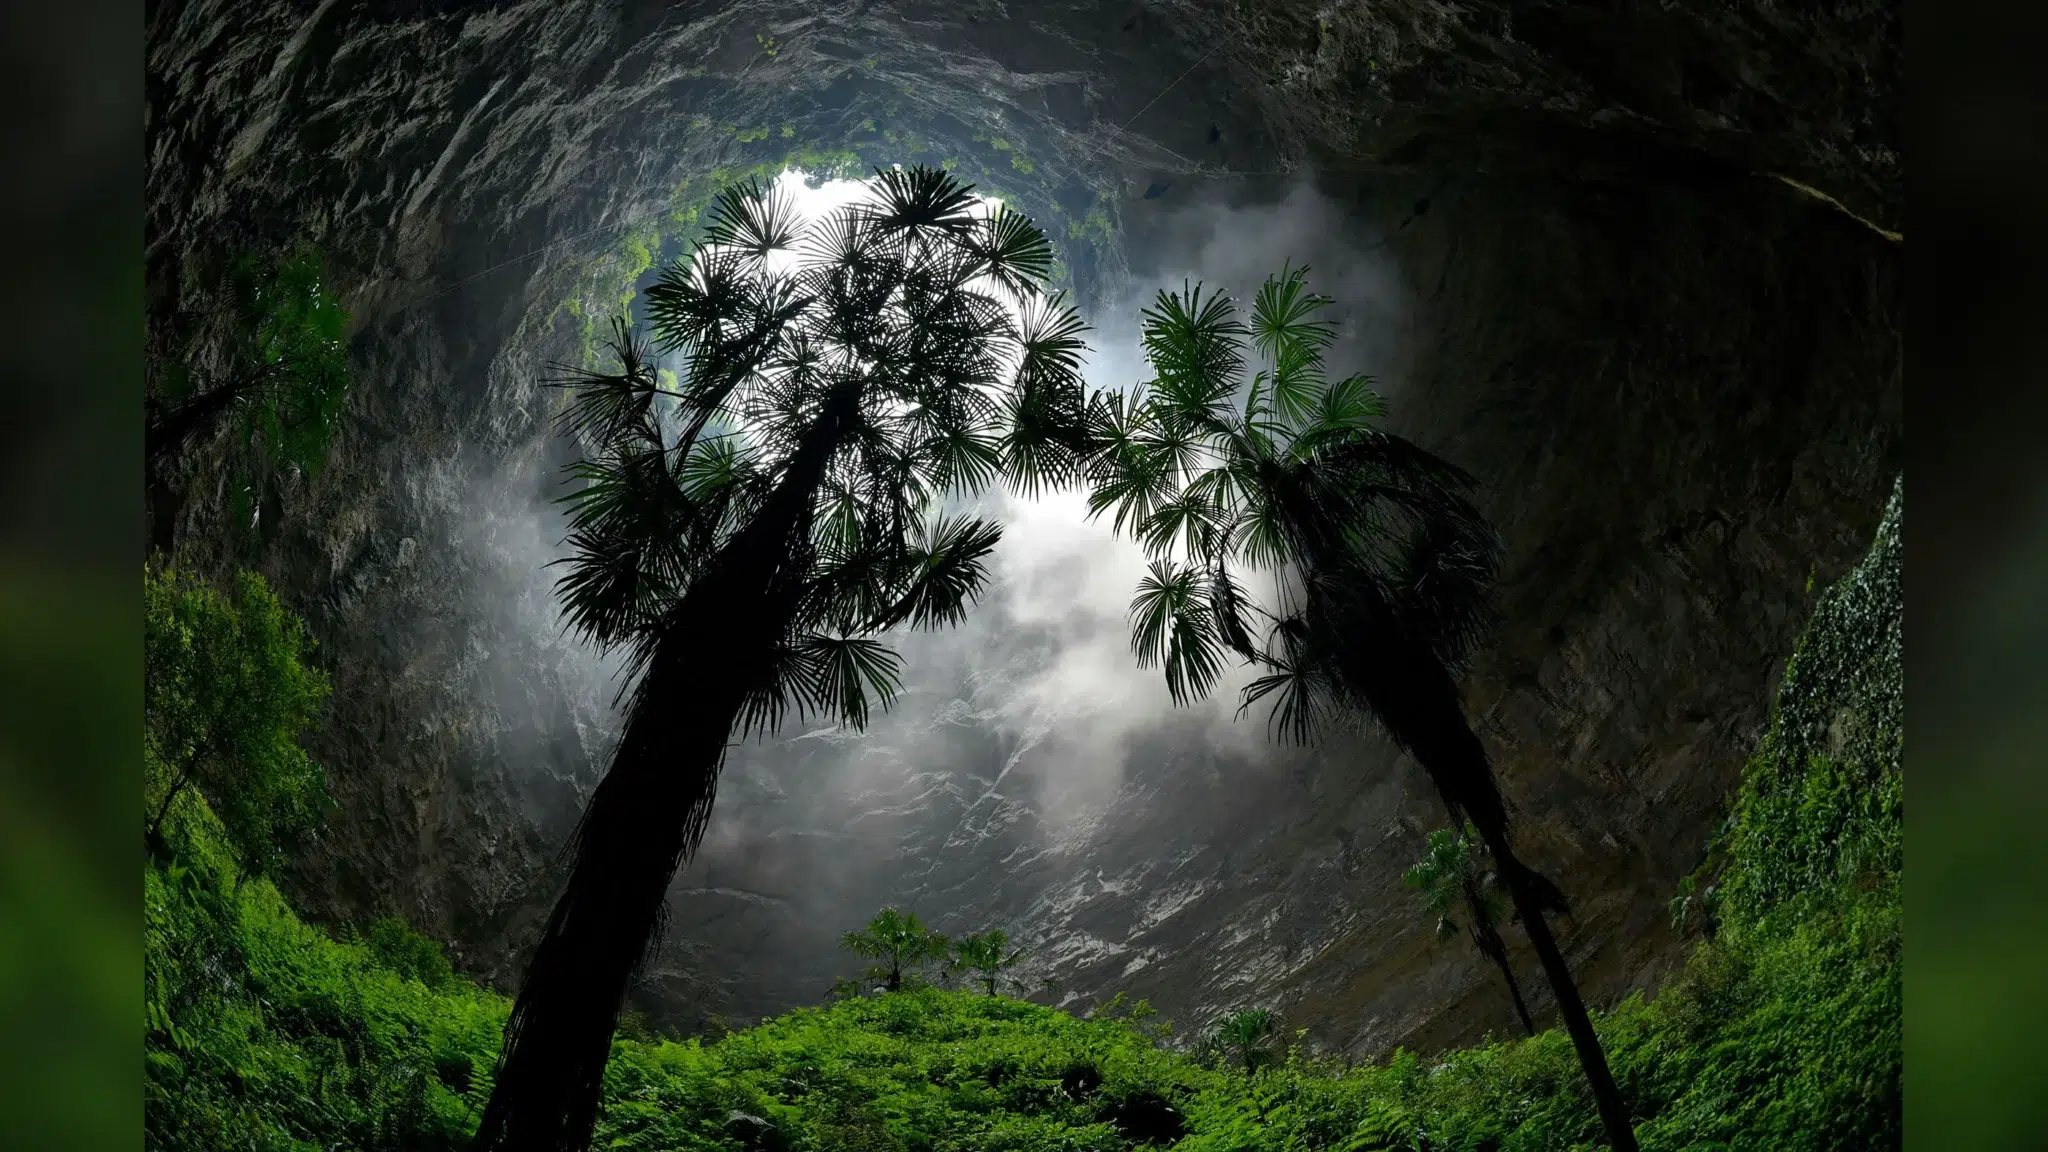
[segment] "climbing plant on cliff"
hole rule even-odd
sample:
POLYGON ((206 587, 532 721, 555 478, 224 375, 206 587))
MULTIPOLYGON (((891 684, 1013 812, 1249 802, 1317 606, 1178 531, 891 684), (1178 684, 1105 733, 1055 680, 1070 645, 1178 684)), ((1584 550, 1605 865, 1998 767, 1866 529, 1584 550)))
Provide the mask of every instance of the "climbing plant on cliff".
POLYGON ((1026 490, 1072 475, 1080 444, 1082 325, 1071 307, 1044 291, 1051 248, 1031 221, 1008 211, 982 212, 968 186, 923 168, 878 173, 867 199, 810 223, 786 199, 752 184, 720 194, 702 242, 646 292, 652 340, 616 325, 616 373, 566 372, 573 397, 563 427, 587 446, 570 500, 572 553, 559 587, 569 620, 592 642, 625 652, 631 681, 623 733, 570 846, 571 876, 532 954, 478 1137, 482 1149, 582 1149, 592 1132, 613 1031, 630 976, 654 939, 670 879, 701 841, 729 740, 773 731, 793 712, 860 726, 896 692, 898 657, 878 636, 898 626, 937 628, 959 621, 980 592, 1000 528, 982 519, 942 513, 941 502, 1007 480, 1026 490), (664 386, 655 354, 676 356, 675 384, 664 386))
POLYGON ((161 521, 175 514, 175 497, 168 492, 167 470, 182 449, 225 427, 233 435, 229 508, 235 524, 246 524, 281 469, 316 472, 325 461, 346 394, 348 379, 346 333, 349 316, 327 281, 319 251, 301 248, 279 258, 245 254, 234 262, 213 294, 215 301, 192 327, 186 346, 152 358, 145 422, 146 459, 161 521))
POLYGON ((1161 294, 1144 313, 1143 346, 1155 378, 1127 392, 1100 391, 1090 400, 1090 510, 1136 538, 1154 559, 1132 603, 1133 648, 1143 666, 1159 666, 1177 703, 1205 696, 1232 654, 1263 673, 1244 689, 1243 707, 1271 698, 1271 721, 1285 739, 1309 740, 1329 721, 1351 714, 1370 715, 1427 770, 1456 827, 1471 822, 1490 853, 1544 967, 1615 1149, 1634 1152, 1630 1119, 1582 1000, 1544 917, 1565 904, 1556 887, 1514 855, 1504 802, 1485 752, 1463 714, 1455 676, 1487 621, 1484 595, 1498 566, 1498 539, 1466 496, 1472 481, 1456 467, 1373 425, 1385 408, 1365 375, 1328 380, 1322 360, 1335 332, 1318 314, 1330 301, 1308 290, 1304 270, 1285 270, 1262 285, 1247 329, 1228 297, 1195 286, 1161 294), (1247 380, 1246 336, 1264 362, 1247 380), (1254 576, 1271 588, 1263 603, 1246 586, 1254 576))

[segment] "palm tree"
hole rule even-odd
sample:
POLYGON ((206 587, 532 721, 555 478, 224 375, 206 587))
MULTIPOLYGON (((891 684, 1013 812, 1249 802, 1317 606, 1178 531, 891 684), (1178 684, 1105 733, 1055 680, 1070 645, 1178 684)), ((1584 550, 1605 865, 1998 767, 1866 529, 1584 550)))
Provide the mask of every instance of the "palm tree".
POLYGON ((1220 1022, 1213 1035, 1212 1044, 1220 1052, 1235 1055, 1247 1076, 1255 1076, 1260 1069, 1275 1062, 1279 1056, 1270 1043, 1279 1031, 1279 1019, 1267 1009, 1245 1009, 1229 1016, 1220 1022))
POLYGON ((1471 822, 1496 864, 1553 989, 1614 1148, 1634 1152, 1636 1143, 1599 1041, 1544 916, 1565 906, 1560 892, 1512 851, 1505 805, 1483 747, 1464 717, 1455 677, 1487 622, 1484 594, 1500 562, 1498 539, 1465 495, 1472 480, 1452 465, 1372 425, 1384 409, 1366 376, 1327 380, 1321 360, 1335 333, 1316 313, 1330 301, 1309 291, 1301 269, 1265 281, 1247 331, 1229 300, 1194 286, 1160 296, 1144 314, 1143 346, 1156 378, 1126 393, 1099 391, 1090 402, 1090 508, 1139 540, 1155 559, 1132 604, 1133 646, 1142 666, 1160 665, 1176 702, 1205 696, 1231 652, 1263 672, 1244 689, 1242 706, 1272 697, 1270 720, 1285 738, 1306 742, 1329 720, 1371 716, 1428 772, 1456 827, 1471 822), (1243 582, 1253 572, 1271 579, 1269 602, 1255 603, 1243 582), (1247 334, 1264 360, 1263 369, 1245 380, 1247 334))
POLYGON ((1437 915, 1436 932, 1439 940, 1448 940, 1460 929, 1449 913, 1453 905, 1463 902, 1469 919, 1465 928, 1478 951, 1496 965, 1507 985, 1517 1015, 1529 1036, 1536 1032, 1497 926, 1505 909, 1496 874, 1479 866, 1471 847, 1477 832, 1468 827, 1463 836, 1447 828, 1430 833, 1425 857, 1404 873, 1404 882, 1423 891, 1428 910, 1437 915))
POLYGON ((719 195, 703 241, 647 291, 653 341, 616 324, 617 373, 569 372, 564 428, 588 445, 571 501, 571 554, 559 586, 569 621, 593 642, 628 653, 624 730, 568 848, 571 875, 536 946, 512 1014, 477 1147, 532 1152, 582 1150, 593 1128, 610 1040, 631 975, 655 940, 671 878, 701 842, 729 739, 773 732, 791 710, 859 726, 898 689, 898 658, 876 635, 901 625, 936 628, 959 621, 985 583, 984 563, 1001 532, 992 522, 942 512, 941 503, 1007 478, 1025 490, 1069 476, 1079 440, 1081 323, 1071 308, 1044 292, 1051 248, 1031 221, 1008 211, 983 212, 969 188, 932 169, 879 172, 865 200, 807 224, 786 197, 751 185, 719 195), (656 370, 655 352, 680 354, 674 378, 656 370))
POLYGON ((983 986, 987 995, 994 996, 1005 973, 1014 968, 1023 957, 1023 949, 1008 950, 1008 939, 1005 930, 996 929, 983 933, 968 934, 955 943, 950 968, 975 973, 974 981, 983 986))
POLYGON ((946 937, 926 927, 914 912, 902 913, 893 908, 883 908, 863 930, 845 933, 841 946, 855 954, 883 962, 865 973, 867 978, 880 983, 884 991, 896 992, 904 989, 907 969, 913 971, 925 964, 946 960, 952 947, 946 937))

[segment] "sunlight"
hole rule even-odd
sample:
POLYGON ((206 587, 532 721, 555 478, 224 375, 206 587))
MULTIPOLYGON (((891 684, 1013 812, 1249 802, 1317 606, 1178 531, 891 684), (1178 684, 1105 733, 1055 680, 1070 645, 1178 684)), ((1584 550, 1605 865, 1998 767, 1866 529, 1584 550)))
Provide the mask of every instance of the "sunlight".
MULTIPOLYGON (((865 197, 872 178, 858 180, 835 178, 820 180, 813 174, 799 168, 789 168, 775 178, 772 187, 790 199, 799 215, 807 222, 814 222, 845 206, 858 202, 865 197)), ((771 255, 767 268, 772 272, 781 272, 796 264, 798 253, 782 252, 771 255)), ((993 212, 1002 202, 993 196, 977 196, 982 212, 993 212)))

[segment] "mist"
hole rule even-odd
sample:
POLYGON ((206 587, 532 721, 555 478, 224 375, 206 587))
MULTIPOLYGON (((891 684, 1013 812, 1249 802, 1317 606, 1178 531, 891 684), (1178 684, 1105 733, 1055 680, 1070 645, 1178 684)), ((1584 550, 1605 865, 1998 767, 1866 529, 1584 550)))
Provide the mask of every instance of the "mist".
MULTIPOLYGON (((651 1014, 685 1025, 726 1014, 754 1015, 812 1001, 858 966, 837 950, 837 938, 887 904, 914 909, 942 932, 1005 928, 1075 995, 1153 959, 1116 933, 1079 930, 1074 911, 1104 889, 1083 867, 1110 842, 1148 859, 1182 851, 1176 837, 1229 838, 1233 822, 1285 792, 1301 764, 1268 744, 1263 706, 1239 718, 1237 694, 1252 673, 1233 668, 1203 702, 1175 708, 1158 669, 1140 669, 1131 650, 1127 609, 1148 562, 1139 547, 1087 513, 1085 491, 1070 489, 1027 497, 988 492, 976 510, 1005 526, 983 598, 958 628, 891 636, 904 660, 904 692, 860 734, 791 718, 779 734, 732 748, 704 846, 675 882, 667 937, 635 996, 651 1014)), ((1330 296, 1340 337, 1329 362, 1335 375, 1389 363, 1401 313, 1392 270, 1366 242, 1349 239, 1343 210, 1303 181, 1271 204, 1232 206, 1220 193, 1161 208, 1147 230, 1167 241, 1137 255, 1128 289, 1089 320, 1086 378, 1092 388, 1128 388, 1148 376, 1140 349, 1140 313, 1157 292, 1196 279, 1232 294, 1245 316, 1259 283, 1285 265, 1311 265, 1311 287, 1330 296)), ((612 706, 620 663, 564 635, 547 563, 564 554, 561 510, 529 484, 499 483, 477 519, 473 542, 505 578, 493 609, 537 637, 563 692, 572 696, 589 762, 583 795, 604 769, 619 720, 612 706)), ((1201 892, 1182 886, 1149 914, 1149 927, 1196 904, 1201 892)), ((530 676, 505 668, 506 708, 530 707, 530 676)), ((810 190, 784 179, 808 210, 845 201, 845 188, 810 190)))

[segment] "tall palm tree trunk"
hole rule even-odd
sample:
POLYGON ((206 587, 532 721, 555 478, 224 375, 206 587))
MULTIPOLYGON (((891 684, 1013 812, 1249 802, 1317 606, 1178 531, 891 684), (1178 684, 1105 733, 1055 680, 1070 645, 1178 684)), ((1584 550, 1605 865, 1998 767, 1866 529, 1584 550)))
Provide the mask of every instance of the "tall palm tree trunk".
POLYGON ((750 526, 732 539, 676 605, 630 698, 624 733, 567 849, 574 858, 570 878, 538 942, 507 1026, 497 1074, 473 1147, 480 1152, 582 1152, 591 1137, 602 1096, 602 1077, 630 980, 656 940, 671 879, 702 842, 730 732, 751 690, 765 681, 796 604, 788 558, 811 526, 814 493, 847 429, 858 393, 836 396, 801 444, 779 486, 750 526))
POLYGON ((1489 846, 1503 870, 1526 933, 1541 962, 1558 1007, 1591 1086, 1599 1114, 1615 1152, 1639 1152, 1629 1115, 1605 1058, 1604 1051, 1568 967, 1545 919, 1547 904, 1540 891, 1548 885, 1513 856, 1504 838, 1489 846))
POLYGON ((1469 819, 1479 833, 1509 891, 1525 931, 1538 956, 1590 1086, 1600 1118, 1614 1152, 1639 1152, 1629 1115, 1577 987, 1545 919, 1546 911, 1564 906, 1556 885, 1520 861, 1509 844, 1506 808, 1482 744, 1466 721, 1455 683, 1448 669, 1416 638, 1381 618, 1369 633, 1374 641, 1347 660, 1346 676, 1397 741, 1415 757, 1434 782, 1456 828, 1469 819))
MULTIPOLYGON (((1568 966, 1546 921, 1546 913, 1561 903, 1554 884, 1520 861, 1508 843, 1505 819, 1473 820, 1492 856, 1515 905, 1526 934, 1538 956, 1564 1022, 1589 1083, 1602 1123, 1614 1152, 1639 1152, 1628 1111, 1606 1060, 1603 1049, 1568 966)), ((1476 737, 1465 727, 1465 736, 1490 775, 1476 737)))
POLYGON ((1475 945, 1482 954, 1492 961, 1501 973, 1509 991, 1517 1017, 1528 1035, 1533 1036, 1536 1031, 1506 951, 1504 942, 1496 931, 1489 925, 1482 928, 1476 925, 1473 934, 1475 945))
POLYGON ((730 682, 720 687, 690 667, 707 663, 706 655, 663 646, 647 670, 611 768, 593 795, 572 842, 574 869, 536 948, 507 1029, 503 1057, 480 1125, 475 1147, 506 1152, 570 1152, 583 1148, 594 1125, 613 1034, 631 977, 653 940, 671 879, 696 846, 711 809, 727 734, 742 701, 730 682))

